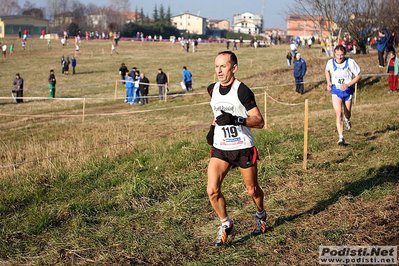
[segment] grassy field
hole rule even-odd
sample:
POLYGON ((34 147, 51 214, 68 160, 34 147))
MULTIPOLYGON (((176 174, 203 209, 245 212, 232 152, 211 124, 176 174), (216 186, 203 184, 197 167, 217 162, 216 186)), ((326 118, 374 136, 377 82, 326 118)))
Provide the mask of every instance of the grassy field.
MULTIPOLYGON (((260 182, 266 195, 265 204, 269 217, 267 234, 254 238, 250 236, 254 222, 255 207, 247 193, 239 171, 232 169, 224 183, 223 190, 227 200, 229 216, 235 221, 237 235, 222 248, 210 246, 218 230, 219 222, 206 193, 206 172, 210 149, 205 140, 212 114, 205 88, 213 81, 214 57, 226 47, 222 44, 200 44, 197 53, 188 53, 167 43, 145 43, 122 41, 117 48, 118 54, 110 55, 111 42, 105 41, 83 41, 77 60, 77 75, 61 75, 60 60, 62 55, 69 56, 74 54, 73 44, 63 48, 58 41, 53 41, 53 49, 48 51, 44 40, 28 40, 27 51, 21 51, 18 40, 5 40, 1 43, 16 43, 16 54, 0 59, 0 97, 9 97, 15 73, 19 72, 25 81, 25 97, 48 97, 47 80, 50 69, 55 69, 57 81, 56 98, 86 98, 86 100, 27 99, 21 104, 14 104, 11 99, 0 100, 0 264, 9 265, 312 265, 318 264, 319 245, 399 245, 399 123, 398 112, 399 94, 388 94, 388 77, 370 76, 360 82, 353 114, 351 131, 345 131, 346 147, 336 146, 337 136, 331 98, 322 80, 327 57, 317 48, 299 49, 308 66, 304 95, 296 95, 293 83, 292 67, 287 67, 285 56, 288 45, 254 49, 243 47, 238 49, 239 70, 236 77, 254 89, 258 105, 265 116, 265 92, 282 103, 301 104, 309 98, 309 149, 307 170, 303 170, 303 142, 304 106, 286 106, 267 98, 267 128, 253 131, 260 158, 258 165, 260 182), (118 70, 122 61, 131 69, 134 65, 154 83, 159 66, 171 77, 167 102, 158 102, 156 86, 150 86, 150 104, 143 106, 130 106, 123 102, 126 92, 119 82, 115 101, 115 80, 119 79, 118 70), (184 64, 192 73, 194 92, 183 94, 179 84, 184 64)), ((362 69, 362 74, 383 74, 378 67, 376 54, 353 56, 362 69)))

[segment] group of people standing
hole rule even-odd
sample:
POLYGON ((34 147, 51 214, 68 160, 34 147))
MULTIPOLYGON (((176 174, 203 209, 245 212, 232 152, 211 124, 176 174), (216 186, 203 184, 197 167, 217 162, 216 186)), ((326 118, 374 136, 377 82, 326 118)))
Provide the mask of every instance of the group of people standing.
POLYGON ((125 64, 126 63, 122 63, 119 69, 119 73, 121 76, 122 84, 126 85, 127 90, 125 102, 129 103, 131 105, 136 104, 148 104, 149 81, 145 74, 140 72, 136 67, 133 67, 130 73, 128 69, 125 64))
POLYGON ((75 71, 75 70, 77 62, 75 57, 73 56, 71 56, 71 60, 70 61, 68 56, 65 58, 63 55, 61 59, 62 75, 68 75, 69 73, 69 65, 71 65, 73 70, 72 73, 73 74, 77 73, 75 71))

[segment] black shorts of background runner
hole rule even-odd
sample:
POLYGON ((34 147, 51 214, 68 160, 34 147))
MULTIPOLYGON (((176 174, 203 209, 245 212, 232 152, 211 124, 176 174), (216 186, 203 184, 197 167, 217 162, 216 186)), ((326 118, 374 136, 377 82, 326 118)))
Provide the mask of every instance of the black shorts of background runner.
POLYGON ((211 157, 217 158, 222 160, 225 161, 230 164, 233 168, 238 167, 245 169, 250 167, 254 165, 258 159, 259 159, 258 154, 256 147, 255 147, 244 149, 230 151, 226 151, 218 149, 213 147, 211 151, 211 157))

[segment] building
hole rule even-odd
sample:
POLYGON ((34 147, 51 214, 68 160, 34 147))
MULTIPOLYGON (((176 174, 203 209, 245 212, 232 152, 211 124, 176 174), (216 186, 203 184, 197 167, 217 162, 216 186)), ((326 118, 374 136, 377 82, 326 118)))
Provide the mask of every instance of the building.
POLYGON ((89 14, 86 18, 87 22, 87 24, 90 26, 94 29, 100 31, 106 30, 107 28, 108 16, 101 11, 100 11, 89 14))
POLYGON ((66 12, 62 13, 55 15, 53 25, 56 26, 68 25, 73 22, 74 18, 73 13, 71 12, 66 12))
POLYGON ((141 20, 141 14, 138 12, 122 12, 121 14, 125 16, 126 18, 126 23, 133 23, 140 22, 141 20))
POLYGON ((215 29, 225 30, 229 30, 230 25, 229 20, 229 19, 218 20, 212 19, 208 19, 208 29, 212 30, 215 29))
POLYGON ((49 20, 30 16, 14 15, 8 15, 4 16, 0 15, 0 38, 8 37, 11 36, 15 37, 15 35, 18 36, 20 30, 23 33, 26 29, 30 35, 41 35, 43 29, 48 33, 49 24, 49 20))
POLYGON ((287 17, 287 36, 298 36, 302 39, 307 39, 313 37, 317 38, 322 37, 329 36, 328 26, 328 22, 326 17, 322 16, 298 15, 291 15, 287 17))
POLYGON ((246 12, 241 14, 235 15, 233 17, 233 31, 239 33, 243 33, 255 35, 259 35, 260 34, 262 29, 263 19, 262 15, 246 12))
POLYGON ((207 20, 208 19, 195 15, 191 14, 187 11, 186 11, 182 14, 176 16, 172 16, 171 19, 172 25, 173 25, 182 32, 187 33, 193 34, 202 35, 206 34, 207 20))

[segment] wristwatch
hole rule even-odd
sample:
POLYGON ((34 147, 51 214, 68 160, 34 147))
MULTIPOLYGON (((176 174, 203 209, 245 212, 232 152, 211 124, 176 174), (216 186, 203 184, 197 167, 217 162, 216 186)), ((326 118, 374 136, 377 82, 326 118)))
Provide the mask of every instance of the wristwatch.
POLYGON ((240 116, 238 117, 237 118, 237 124, 240 125, 244 125, 245 121, 245 118, 244 118, 240 116))

